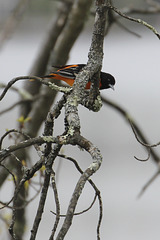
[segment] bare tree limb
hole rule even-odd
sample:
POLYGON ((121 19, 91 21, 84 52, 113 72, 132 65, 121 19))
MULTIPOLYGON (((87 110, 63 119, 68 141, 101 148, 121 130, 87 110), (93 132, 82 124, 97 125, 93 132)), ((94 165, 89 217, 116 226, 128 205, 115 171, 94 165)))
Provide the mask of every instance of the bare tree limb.
POLYGON ((90 153, 93 159, 93 163, 87 168, 81 176, 77 184, 71 199, 64 222, 57 236, 57 240, 62 240, 66 234, 68 230, 71 225, 74 213, 79 197, 84 186, 89 177, 98 170, 100 166, 102 161, 102 157, 100 153, 99 149, 86 139, 83 138, 80 134, 80 123, 78 114, 77 107, 83 97, 84 88, 87 82, 93 75, 99 72, 101 67, 103 55, 103 43, 105 26, 106 16, 106 0, 102 4, 101 0, 96 2, 97 7, 96 11, 96 15, 93 34, 92 41, 89 54, 89 59, 87 65, 77 76, 75 82, 73 86, 73 90, 69 96, 67 97, 67 101, 65 109, 65 113, 67 124, 66 129, 68 133, 64 136, 64 140, 70 136, 70 144, 76 144, 83 148, 90 153))

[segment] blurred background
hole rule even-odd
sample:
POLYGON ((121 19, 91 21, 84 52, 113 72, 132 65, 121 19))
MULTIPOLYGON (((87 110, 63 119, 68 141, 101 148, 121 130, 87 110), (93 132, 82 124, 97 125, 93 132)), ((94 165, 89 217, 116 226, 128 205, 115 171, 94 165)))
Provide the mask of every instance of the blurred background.
MULTIPOLYGON (((103 220, 101 230, 101 239, 115 240, 119 239, 128 240, 158 240, 160 236, 159 228, 160 216, 160 193, 159 189, 160 181, 159 176, 139 199, 138 195, 143 187, 157 170, 158 166, 150 159, 146 162, 137 161, 134 156, 144 159, 147 157, 147 153, 137 141, 130 127, 124 118, 112 108, 104 104, 100 112, 94 113, 79 106, 82 134, 100 148, 103 158, 102 166, 92 178, 102 194, 103 206, 103 220)), ((121 24, 140 36, 140 38, 130 33, 115 24, 111 28, 104 41, 104 50, 103 71, 111 73, 116 79, 115 91, 109 90, 102 91, 101 95, 118 104, 126 110, 139 125, 151 143, 160 142, 160 130, 159 126, 160 116, 160 68, 159 64, 160 48, 159 39, 148 29, 143 26, 124 19, 120 19, 121 24)), ((9 35, 0 50, 0 64, 1 82, 6 83, 15 77, 28 74, 45 38, 49 24, 57 7, 58 1, 53 1, 36 0, 27 2, 27 10, 18 24, 13 34, 9 35)), ((60 159, 56 161, 58 171, 57 182, 61 206, 61 213, 65 215, 69 200, 79 176, 72 163, 60 159)), ((74 217, 72 226, 65 239, 96 239, 96 227, 98 219, 99 210, 97 202, 92 209, 83 215, 74 217)), ((83 31, 72 48, 68 63, 86 63, 91 40, 94 18, 90 17, 83 31)), ((37 236, 38 240, 48 239, 55 217, 50 211, 55 211, 55 205, 52 190, 48 196, 43 219, 37 236)), ((65 146, 62 152, 77 159, 83 170, 92 162, 89 155, 75 147, 65 146)), ((0 117, 0 130, 1 136, 6 129, 16 128, 17 123, 18 107, 12 111, 0 117)), ((14 0, 0 1, 0 30, 3 30, 4 24, 18 1, 14 0)), ((91 203, 94 197, 94 190, 87 184, 79 201, 76 212, 87 208, 91 203)), ((30 231, 32 226, 39 197, 27 208, 28 223, 24 240, 29 239, 30 231)), ((160 32, 160 13, 149 15, 134 15, 134 17, 140 18, 151 24, 160 32)), ((146 6, 146 1, 131 1, 114 1, 114 5, 119 8, 129 7, 142 8, 146 6)), ((16 100, 18 96, 10 90, 0 104, 0 110, 4 109, 16 100)), ((6 202, 12 194, 9 183, 0 190, 0 194, 6 202)), ((63 132, 63 111, 60 120, 56 120, 55 135, 63 132)), ((0 239, 5 240, 7 236, 4 229, 0 226, 0 239)), ((16 83, 16 87, 22 87, 21 83, 16 83)), ((36 161, 39 157, 33 152, 36 161)), ((159 147, 155 150, 160 154, 159 147)), ((56 100, 61 98, 59 93, 56 100)), ((39 133, 43 133, 43 126, 39 133)), ((32 195, 32 189, 29 194, 32 195)))

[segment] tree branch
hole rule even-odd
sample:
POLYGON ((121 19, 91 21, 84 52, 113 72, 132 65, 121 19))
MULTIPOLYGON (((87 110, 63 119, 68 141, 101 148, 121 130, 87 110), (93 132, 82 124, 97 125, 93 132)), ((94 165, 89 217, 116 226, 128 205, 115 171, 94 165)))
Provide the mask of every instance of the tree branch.
POLYGON ((140 19, 137 19, 126 15, 116 8, 117 7, 111 6, 110 3, 107 7, 111 9, 118 14, 124 18, 129 20, 143 25, 149 29, 160 39, 160 35, 156 29, 152 26, 146 22, 140 19))

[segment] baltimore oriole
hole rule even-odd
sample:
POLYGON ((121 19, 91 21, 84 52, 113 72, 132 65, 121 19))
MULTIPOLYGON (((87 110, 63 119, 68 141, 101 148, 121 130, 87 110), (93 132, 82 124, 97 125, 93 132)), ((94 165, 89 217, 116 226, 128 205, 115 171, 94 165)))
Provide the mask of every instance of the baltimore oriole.
MULTIPOLYGON (((79 72, 85 65, 86 64, 74 64, 74 65, 56 66, 52 66, 58 69, 57 71, 52 72, 48 75, 44 76, 44 78, 50 78, 65 81, 68 85, 72 86, 76 77, 76 76, 79 72)), ((100 72, 100 79, 99 88, 100 90, 110 88, 114 89, 115 81, 115 79, 111 74, 103 72, 100 72)), ((86 85, 86 89, 90 89, 91 83, 91 81, 89 81, 86 85)))

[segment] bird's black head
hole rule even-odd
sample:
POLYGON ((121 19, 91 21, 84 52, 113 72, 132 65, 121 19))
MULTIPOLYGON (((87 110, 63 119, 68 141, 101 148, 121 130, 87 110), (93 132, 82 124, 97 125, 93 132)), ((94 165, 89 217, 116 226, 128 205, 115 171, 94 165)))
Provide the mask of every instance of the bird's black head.
POLYGON ((107 73, 101 72, 100 76, 101 80, 100 88, 101 90, 104 89, 110 88, 114 89, 115 81, 115 79, 111 74, 107 73))

